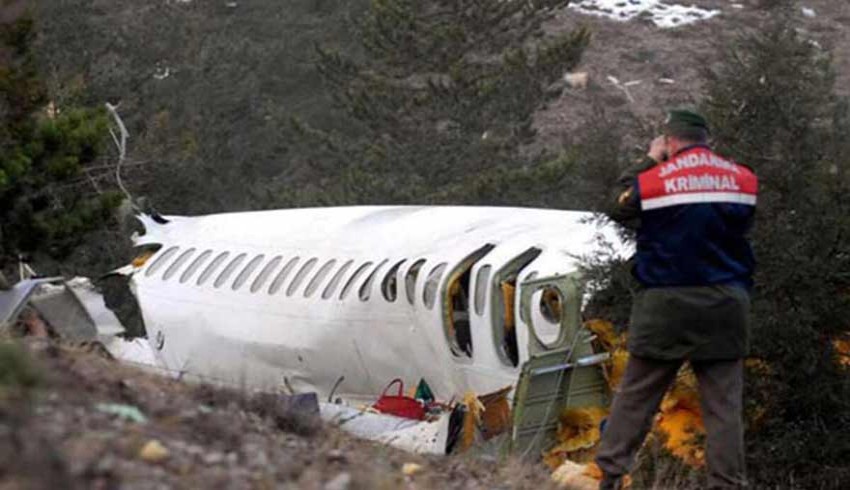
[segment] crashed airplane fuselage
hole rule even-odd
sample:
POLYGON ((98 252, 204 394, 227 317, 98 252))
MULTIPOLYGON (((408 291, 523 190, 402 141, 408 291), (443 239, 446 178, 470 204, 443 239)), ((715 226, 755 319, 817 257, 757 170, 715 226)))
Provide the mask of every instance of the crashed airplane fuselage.
POLYGON ((410 384, 425 378, 439 398, 448 399, 471 390, 483 394, 516 384, 522 366, 534 353, 565 346, 564 318, 570 308, 578 312, 582 294, 574 279, 582 256, 594 253, 601 236, 621 252, 624 248, 611 224, 592 220, 590 213, 516 208, 447 207, 341 207, 238 213, 193 217, 140 218, 146 232, 134 238, 137 246, 156 252, 138 259, 127 269, 144 318, 149 340, 163 368, 216 382, 259 389, 285 389, 328 396, 332 390, 343 399, 371 401, 395 377, 410 384))

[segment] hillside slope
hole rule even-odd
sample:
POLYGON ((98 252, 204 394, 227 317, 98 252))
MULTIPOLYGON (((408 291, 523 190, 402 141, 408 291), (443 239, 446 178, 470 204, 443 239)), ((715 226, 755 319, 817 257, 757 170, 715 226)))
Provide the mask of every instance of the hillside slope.
POLYGON ((0 383, 0 485, 4 488, 103 488, 144 489, 167 488, 285 488, 337 490, 419 488, 468 489, 555 488, 549 480, 550 472, 538 465, 521 466, 465 457, 443 458, 416 456, 384 446, 356 440, 334 428, 276 411, 269 399, 161 378, 118 363, 95 350, 52 344, 43 339, 28 339, 21 350, 17 344, 0 343, 0 363, 5 375, 0 383), (402 469, 407 462, 422 466, 415 474, 404 475, 402 469), (16 382, 20 377, 30 381, 22 392, 16 382), (124 415, 109 412, 123 406, 124 415))

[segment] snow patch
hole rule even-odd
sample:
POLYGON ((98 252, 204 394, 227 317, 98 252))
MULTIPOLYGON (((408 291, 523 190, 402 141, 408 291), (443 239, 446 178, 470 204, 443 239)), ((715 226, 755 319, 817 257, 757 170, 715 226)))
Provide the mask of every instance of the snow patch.
POLYGON ((640 16, 645 16, 650 19, 660 28, 669 28, 681 26, 708 19, 720 14, 720 10, 708 10, 693 6, 685 6, 677 4, 668 4, 658 0, 581 0, 570 4, 569 8, 585 14, 601 16, 620 21, 628 21, 640 16))

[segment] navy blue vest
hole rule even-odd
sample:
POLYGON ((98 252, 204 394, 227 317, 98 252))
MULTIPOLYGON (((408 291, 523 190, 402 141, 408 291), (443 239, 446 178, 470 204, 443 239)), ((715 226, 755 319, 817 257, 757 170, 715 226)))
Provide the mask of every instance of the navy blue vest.
POLYGON ((635 275, 642 284, 648 287, 681 286, 700 286, 720 284, 751 286, 755 260, 746 236, 753 222, 758 186, 757 178, 751 169, 719 156, 706 147, 701 145, 688 148, 638 175, 636 182, 641 209, 641 223, 638 229, 635 275))

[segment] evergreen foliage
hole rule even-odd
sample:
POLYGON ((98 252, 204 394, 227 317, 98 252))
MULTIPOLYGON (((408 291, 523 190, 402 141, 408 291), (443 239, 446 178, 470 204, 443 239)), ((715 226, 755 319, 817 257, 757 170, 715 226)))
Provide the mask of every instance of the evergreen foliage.
POLYGON ((847 331, 850 310, 850 199, 850 171, 846 156, 850 147, 850 116, 847 101, 835 96, 830 56, 796 30, 793 20, 785 16, 761 31, 745 36, 726 51, 723 65, 707 75, 707 97, 703 104, 721 151, 752 166, 760 178, 758 217, 753 239, 758 263, 753 301, 753 354, 769 366, 768 373, 750 375, 749 401, 764 408, 764 419, 749 437, 751 469, 758 486, 786 484, 792 479, 803 488, 838 488, 847 481, 850 440, 838 436, 850 423, 850 374, 838 364, 833 339, 847 331))
POLYGON ((47 92, 38 72, 33 51, 34 27, 32 18, 25 14, 0 25, 0 264, 14 254, 25 252, 45 252, 53 256, 62 256, 70 252, 83 233, 102 225, 114 207, 120 203, 120 195, 113 192, 96 193, 84 170, 98 161, 108 134, 105 112, 81 108, 70 108, 58 112, 49 108, 47 92))
POLYGON ((323 178, 296 182, 291 177, 270 187, 276 205, 379 203, 506 203, 534 185, 542 175, 557 182, 574 163, 569 156, 549 159, 548 165, 537 168, 542 155, 524 155, 522 149, 533 139, 532 116, 550 97, 549 86, 577 64, 590 36, 585 29, 540 42, 541 25, 553 8, 565 6, 567 1, 507 2, 496 0, 444 0, 425 2, 406 0, 373 0, 362 21, 360 35, 365 61, 358 61, 331 49, 319 48, 319 68, 338 107, 349 123, 345 131, 330 131, 295 121, 288 156, 300 166, 323 170, 323 178))

